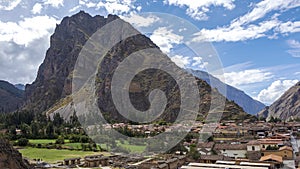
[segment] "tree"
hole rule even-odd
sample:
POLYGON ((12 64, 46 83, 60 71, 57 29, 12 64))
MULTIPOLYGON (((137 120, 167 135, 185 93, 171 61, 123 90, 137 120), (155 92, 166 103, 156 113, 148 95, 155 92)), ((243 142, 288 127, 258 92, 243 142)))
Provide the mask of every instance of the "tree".
POLYGON ((60 136, 59 136, 55 143, 58 144, 64 144, 64 137, 60 136))
POLYGON ((188 156, 195 160, 198 160, 200 157, 201 156, 197 149, 196 145, 195 144, 191 144, 190 146, 190 150, 188 154, 188 156))
POLYGON ((39 132, 40 128, 39 124, 36 122, 32 122, 30 126, 31 130, 32 137, 34 138, 38 138, 40 136, 39 132))
POLYGON ((71 127, 79 127, 80 125, 80 123, 75 111, 74 110, 73 115, 70 116, 70 118, 69 122, 71 125, 71 127))
POLYGON ((30 126, 28 124, 24 123, 23 122, 20 126, 21 131, 23 136, 27 138, 28 137, 30 136, 31 130, 30 126))
POLYGON ((27 146, 29 142, 29 140, 25 138, 20 138, 20 140, 19 138, 17 142, 19 146, 27 146))
POLYGON ((49 122, 46 128, 46 134, 48 137, 49 138, 54 138, 54 127, 52 122, 49 122))
POLYGON ((59 113, 55 113, 53 117, 53 122, 54 126, 59 127, 63 124, 64 120, 60 115, 59 113))

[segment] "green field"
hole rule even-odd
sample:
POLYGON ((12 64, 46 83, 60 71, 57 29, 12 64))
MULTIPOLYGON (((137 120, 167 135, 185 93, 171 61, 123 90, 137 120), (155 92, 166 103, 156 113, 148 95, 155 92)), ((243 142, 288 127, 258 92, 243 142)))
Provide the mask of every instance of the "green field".
POLYGON ((127 149, 131 151, 129 152, 136 153, 140 153, 144 152, 144 151, 146 147, 145 145, 132 145, 127 142, 129 141, 124 141, 124 142, 123 144, 119 142, 116 144, 127 149))
POLYGON ((19 150, 20 154, 21 152, 23 156, 28 158, 31 159, 41 159, 46 162, 53 163, 57 162, 58 161, 62 161, 63 159, 77 157, 83 157, 89 155, 103 154, 108 155, 108 153, 99 152, 95 152, 77 151, 64 150, 50 149, 45 149, 33 148, 27 147, 29 148, 21 149, 19 150))
MULTIPOLYGON (((56 140, 54 139, 29 139, 29 143, 36 144, 42 144, 55 143, 56 140)), ((65 143, 69 143, 69 140, 65 140, 64 139, 65 143)))

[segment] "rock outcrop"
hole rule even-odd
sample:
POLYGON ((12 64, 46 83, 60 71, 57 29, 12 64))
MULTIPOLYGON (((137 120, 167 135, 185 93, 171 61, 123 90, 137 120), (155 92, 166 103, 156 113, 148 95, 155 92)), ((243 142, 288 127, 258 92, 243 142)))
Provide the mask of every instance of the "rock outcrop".
POLYGON ((29 169, 30 167, 23 159, 21 153, 20 153, 15 149, 6 141, 0 138, 0 168, 3 169, 29 169))

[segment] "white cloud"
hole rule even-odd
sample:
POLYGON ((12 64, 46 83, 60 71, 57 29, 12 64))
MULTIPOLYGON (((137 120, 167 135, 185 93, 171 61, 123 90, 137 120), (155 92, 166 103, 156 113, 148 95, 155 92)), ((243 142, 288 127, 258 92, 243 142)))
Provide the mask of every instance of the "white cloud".
POLYGON ((294 57, 298 57, 299 59, 300 55, 300 49, 295 49, 291 50, 288 50, 287 52, 294 57))
POLYGON ((128 13, 134 8, 135 8, 133 4, 134 4, 134 1, 130 0, 126 0, 122 1, 118 0, 106 0, 106 2, 104 2, 100 1, 97 5, 98 8, 104 7, 107 11, 108 13, 113 14, 117 14, 128 13))
POLYGON ((131 14, 125 17, 123 17, 121 18, 133 25, 137 27, 147 27, 160 20, 159 19, 157 16, 152 15, 145 17, 141 16, 137 14, 131 14))
POLYGON ((283 11, 300 6, 300 0, 276 0, 278 1, 270 0, 264 0, 254 5, 254 7, 251 11, 246 14, 235 19, 228 25, 222 27, 218 27, 214 29, 203 29, 199 32, 194 35, 196 36, 193 41, 231 41, 245 41, 243 40, 262 38, 260 37, 276 38, 276 33, 289 33, 300 32, 300 21, 293 22, 289 21, 285 23, 277 19, 280 14, 274 14, 271 18, 267 19, 263 19, 267 14, 273 11, 283 11), (259 23, 252 23, 256 21, 259 21, 259 23))
POLYGON ((232 22, 232 26, 239 26, 245 24, 250 23, 264 17, 266 14, 272 11, 277 10, 286 10, 292 8, 294 8, 300 6, 300 1, 298 0, 275 0, 277 1, 271 0, 264 0, 256 4, 252 11, 251 11, 245 15, 240 17, 232 22))
POLYGON ((203 62, 203 58, 201 57, 193 57, 192 59, 193 61, 192 66, 195 67, 202 69, 206 68, 204 67, 208 65, 208 62, 203 62))
POLYGON ((179 35, 175 34, 174 34, 172 29, 169 29, 165 27, 159 27, 158 29, 154 30, 153 34, 150 37, 150 38, 155 44, 159 46, 162 51, 163 52, 167 54, 170 53, 171 50, 175 44, 179 44, 182 43, 183 37, 179 35))
POLYGON ((52 7, 59 8, 61 6, 65 6, 63 5, 64 1, 65 0, 47 0, 43 3, 46 5, 51 5, 52 7))
POLYGON ((272 73, 263 70, 257 69, 247 69, 249 70, 245 70, 236 72, 228 72, 224 73, 225 83, 226 83, 235 87, 240 88, 240 86, 250 84, 261 82, 263 82, 272 78, 273 77, 272 73))
POLYGON ((45 52, 49 46, 49 36, 45 36, 35 40, 26 47, 21 45, 19 45, 13 42, 0 42, 0 79, 6 80, 14 84, 19 83, 25 84, 30 83, 36 78, 37 71, 39 66, 42 62, 45 56, 45 52))
POLYGON ((295 40, 287 40, 288 45, 292 48, 300 48, 300 42, 295 40))
POLYGON ((190 64, 190 60, 189 57, 187 57, 180 55, 176 55, 169 58, 178 66, 182 68, 184 68, 188 65, 190 64))
POLYGON ((141 7, 139 6, 134 6, 135 0, 102 0, 97 3, 95 2, 91 2, 88 0, 79 0, 79 5, 82 5, 87 7, 88 8, 104 9, 110 14, 118 14, 116 15, 126 14, 130 13, 133 10, 137 10, 137 11, 141 10, 141 7))
POLYGON ((44 36, 49 36, 53 31, 58 21, 55 19, 51 17, 47 16, 35 16, 37 17, 29 18, 24 18, 23 20, 16 23, 14 22, 1 22, 0 20, 0 40, 3 41, 12 41, 19 45, 23 45, 28 46, 29 43, 36 39, 38 39, 44 36))
POLYGON ((255 39, 266 36, 265 32, 269 31, 277 26, 278 26, 279 22, 278 20, 269 20, 271 21, 266 21, 262 22, 257 25, 252 24, 245 27, 239 26, 235 26, 223 27, 210 30, 206 29, 203 29, 199 32, 195 34, 195 38, 192 40, 197 42, 200 41, 230 41, 234 42, 237 41, 241 41, 251 39, 255 39))
POLYGON ((287 42, 288 44, 292 49, 286 51, 292 56, 295 57, 300 57, 300 42, 295 40, 288 40, 287 42))
POLYGON ((74 7, 69 10, 69 12, 72 12, 70 13, 77 11, 81 6, 82 5, 78 5, 74 7))
POLYGON ((33 7, 31 11, 33 14, 40 14, 43 7, 42 4, 38 3, 36 3, 33 7))
POLYGON ((300 21, 294 21, 296 22, 289 21, 288 22, 282 23, 278 26, 277 31, 281 33, 293 33, 300 32, 300 21))
POLYGON ((205 13, 209 12, 209 7, 212 6, 220 6, 225 8, 229 10, 235 9, 234 0, 164 0, 164 3, 169 5, 173 5, 183 7, 187 7, 186 13, 193 18, 197 20, 207 20, 208 18, 207 14, 205 13))
POLYGON ((16 7, 21 3, 21 0, 0 0, 0 10, 6 10, 8 11, 12 10, 16 7))
POLYGON ((268 105, 272 103, 278 99, 281 95, 291 87, 297 83, 299 81, 297 80, 276 80, 269 86, 265 89, 264 89, 258 94, 257 99, 258 100, 262 102, 267 104, 268 105))

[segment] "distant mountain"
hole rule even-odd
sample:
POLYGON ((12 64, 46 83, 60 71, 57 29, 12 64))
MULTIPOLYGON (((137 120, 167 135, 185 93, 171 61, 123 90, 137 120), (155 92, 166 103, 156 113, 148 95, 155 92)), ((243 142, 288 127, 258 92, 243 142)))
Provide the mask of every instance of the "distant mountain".
POLYGON ((250 114, 256 114, 264 108, 265 106, 264 104, 256 100, 255 100, 248 95, 242 91, 236 88, 224 83, 217 78, 212 75, 208 73, 203 71, 197 70, 188 69, 187 71, 192 73, 195 76, 205 81, 209 84, 214 88, 220 89, 222 87, 226 87, 226 93, 223 93, 223 90, 219 90, 220 92, 230 100, 234 101, 236 103, 244 109, 244 111, 250 114))
POLYGON ((278 99, 272 104, 269 106, 268 106, 258 113, 260 115, 258 116, 264 117, 269 119, 271 117, 277 117, 281 119, 300 118, 300 82, 297 83, 297 84, 293 86, 289 89, 278 99))
MULTIPOLYGON (((118 16, 110 15, 106 18, 102 16, 92 16, 82 11, 72 16, 64 18, 60 24, 56 27, 55 32, 51 37, 51 44, 46 54, 45 59, 39 69, 37 79, 31 84, 26 86, 25 92, 26 94, 26 108, 34 111, 38 113, 46 112, 48 114, 55 112, 66 114, 72 114, 74 111, 72 99, 69 95, 71 94, 74 67, 80 51, 90 36, 105 25, 119 18, 118 16)), ((102 33, 107 35, 108 40, 120 41, 113 48, 109 49, 102 62, 99 67, 96 79, 96 92, 98 97, 98 105, 101 111, 106 113, 104 115, 108 121, 127 121, 118 112, 113 102, 112 98, 110 85, 112 80, 112 75, 118 66, 126 57, 135 52, 144 49, 159 49, 149 38, 141 34, 125 21, 121 21, 121 24, 107 31, 102 33), (125 32, 129 29, 139 33, 122 41, 116 32, 125 32)), ((134 78, 130 88, 130 100, 137 110, 147 110, 149 106, 148 96, 150 91, 157 88, 165 92, 168 100, 168 103, 162 118, 169 121, 173 121, 180 108, 180 92, 176 83, 170 76, 162 71, 150 69, 142 72, 134 78)), ((200 104, 200 109, 199 114, 205 115, 208 113, 212 99, 220 100, 225 99, 217 90, 213 89, 203 80, 197 78, 197 83, 199 87, 199 93, 202 99, 199 100, 200 104), (211 93, 215 94, 213 99, 211 93)), ((244 112, 243 109, 233 102, 226 100, 226 104, 223 116, 224 120, 232 119, 241 120, 253 117, 244 112)), ((167 56, 161 53, 162 57, 170 61, 167 65, 174 64, 167 56)), ((86 64, 93 68, 95 64, 93 60, 86 64)), ((186 71, 178 67, 178 73, 184 74, 186 71)), ((103 46, 97 46, 97 49, 107 49, 103 46)), ((80 81, 81 76, 76 76, 80 81)), ((100 39, 105 42, 107 39, 100 39)))
POLYGON ((22 106, 23 102, 24 91, 20 90, 13 85, 8 82, 0 80, 0 113, 6 113, 11 112, 16 110, 22 106))
POLYGON ((20 90, 24 91, 25 89, 25 85, 23 84, 15 84, 14 86, 20 90))

